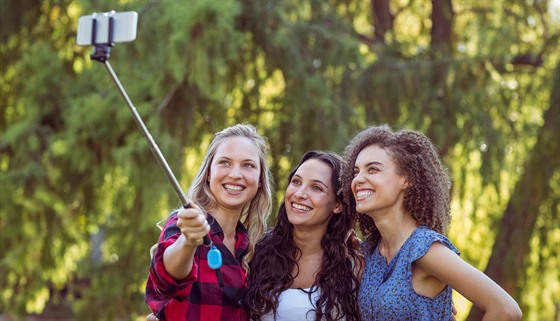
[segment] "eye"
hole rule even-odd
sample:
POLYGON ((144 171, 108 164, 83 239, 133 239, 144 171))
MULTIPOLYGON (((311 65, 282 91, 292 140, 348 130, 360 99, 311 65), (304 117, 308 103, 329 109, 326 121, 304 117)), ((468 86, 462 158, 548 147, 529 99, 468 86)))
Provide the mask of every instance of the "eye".
POLYGON ((324 188, 322 186, 318 185, 313 185, 312 188, 314 191, 321 192, 325 191, 324 190, 324 188))
POLYGON ((256 164, 252 163, 246 163, 242 166, 255 169, 257 167, 256 164))
POLYGON ((231 164, 228 160, 219 160, 218 163, 219 165, 228 166, 231 164))
POLYGON ((357 175, 358 175, 359 171, 358 169, 354 169, 353 174, 354 179, 357 175))
POLYGON ((370 166, 372 167, 368 167, 368 173, 374 173, 379 172, 379 168, 374 166, 370 166))
POLYGON ((292 178, 292 181, 291 179, 290 184, 299 186, 300 184, 301 186, 301 180, 298 178, 292 178))

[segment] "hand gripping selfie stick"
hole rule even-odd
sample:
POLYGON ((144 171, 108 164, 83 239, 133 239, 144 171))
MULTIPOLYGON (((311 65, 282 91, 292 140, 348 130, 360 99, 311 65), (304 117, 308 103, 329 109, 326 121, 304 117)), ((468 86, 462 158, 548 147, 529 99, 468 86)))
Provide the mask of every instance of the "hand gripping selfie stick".
MULTIPOLYGON (((169 166, 166 160, 149 132, 136 109, 132 103, 109 62, 110 50, 114 43, 113 38, 115 21, 114 17, 115 11, 104 13, 102 15, 108 15, 108 33, 107 42, 97 43, 97 15, 95 12, 91 17, 91 43, 94 47, 94 52, 90 55, 90 59, 98 61, 104 64, 127 104, 137 124, 140 128, 143 134, 148 141, 151 150, 161 168, 171 184, 175 192, 179 198, 184 208, 188 208, 191 206, 189 201, 184 194, 182 189, 169 166)), ((207 234, 203 240, 204 245, 210 248, 207 259, 209 267, 219 272, 222 264, 222 257, 220 252, 212 242, 207 234)), ((217 278, 221 279, 221 273, 219 273, 217 278)))

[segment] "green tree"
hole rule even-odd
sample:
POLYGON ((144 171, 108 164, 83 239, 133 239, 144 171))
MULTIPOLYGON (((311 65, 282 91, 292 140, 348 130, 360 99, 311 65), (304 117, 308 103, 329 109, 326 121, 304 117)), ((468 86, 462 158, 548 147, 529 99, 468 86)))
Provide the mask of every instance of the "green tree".
MULTIPOLYGON (((536 238, 541 243, 548 244, 547 239, 558 231, 543 231, 539 234, 534 233, 537 221, 541 215, 545 217, 544 221, 558 225, 558 201, 556 200, 550 208, 542 208, 557 186, 553 186, 555 176, 557 185, 560 166, 560 145, 557 141, 560 136, 560 85, 560 63, 556 69, 551 92, 550 105, 544 116, 544 124, 539 130, 536 143, 526 161, 522 175, 515 187, 502 217, 488 264, 485 272, 494 280, 500 284, 513 296, 518 297, 523 293, 523 285, 528 282, 524 281, 529 277, 524 270, 531 246, 531 239, 536 238)), ((558 240, 552 240, 553 245, 557 246, 549 249, 545 246, 545 251, 539 251, 539 256, 541 261, 558 258, 558 240)), ((481 309, 473 308, 467 320, 480 320, 483 315, 481 309)), ((547 274, 541 267, 539 272, 547 274)))
MULTIPOLYGON (((560 23, 547 9, 554 1, 375 1, 353 0, 256 1, 244 0, 210 1, 93 1, 52 0, 32 1, 2 0, 1 4, 0 151, 0 314, 20 315, 64 309, 78 318, 106 320, 143 318, 147 310, 142 298, 149 262, 148 248, 156 241, 159 230, 154 225, 179 203, 104 67, 88 58, 91 48, 75 46, 75 37, 78 17, 94 12, 135 10, 140 15, 136 42, 115 45, 111 53, 111 64, 183 186, 188 186, 213 133, 236 122, 253 122, 269 140, 271 165, 280 200, 289 169, 307 149, 330 149, 341 153, 349 138, 363 126, 382 123, 425 131, 439 147, 454 177, 453 220, 449 235, 467 261, 490 274, 521 303, 528 320, 557 318, 560 301, 558 246, 560 242, 558 143, 557 99, 559 51, 560 23), (509 262, 497 271, 496 262, 509 262)), ((470 306, 457 296, 460 319, 466 317, 470 306)))

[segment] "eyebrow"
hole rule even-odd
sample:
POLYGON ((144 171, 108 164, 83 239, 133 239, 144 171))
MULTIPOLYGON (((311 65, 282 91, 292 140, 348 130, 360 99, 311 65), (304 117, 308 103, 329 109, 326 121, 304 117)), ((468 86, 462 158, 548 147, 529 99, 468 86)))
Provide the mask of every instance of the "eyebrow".
MULTIPOLYGON (((369 162, 364 165, 364 167, 368 167, 372 165, 379 165, 383 166, 383 164, 381 162, 377 161, 371 161, 373 162, 369 162)), ((354 166, 354 168, 358 168, 358 166, 354 166)))
MULTIPOLYGON (((250 162, 257 163, 258 165, 259 161, 258 160, 248 159, 244 159, 240 161, 243 162, 250 162)), ((215 159, 218 159, 233 160, 233 158, 226 156, 220 156, 215 159)))

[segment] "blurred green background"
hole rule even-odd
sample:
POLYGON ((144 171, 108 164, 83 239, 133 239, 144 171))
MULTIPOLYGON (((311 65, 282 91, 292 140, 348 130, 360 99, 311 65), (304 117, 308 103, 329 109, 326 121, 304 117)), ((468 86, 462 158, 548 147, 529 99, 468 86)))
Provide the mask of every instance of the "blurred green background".
MULTIPOLYGON (((364 126, 383 123, 423 131, 438 145, 453 177, 452 223, 448 236, 462 252, 463 258, 492 277, 520 303, 526 320, 560 320, 560 49, 560 0, 276 0, 139 1, 1 0, 0 153, 0 320, 145 320, 148 309, 142 298, 149 265, 149 249, 160 233, 155 224, 180 204, 104 66, 88 58, 92 48, 75 45, 78 17, 111 10, 139 12, 137 40, 114 46, 110 62, 183 187, 187 189, 213 133, 237 122, 253 122, 269 140, 271 165, 280 201, 289 170, 308 149, 327 149, 342 152, 349 139, 364 126)), ((459 320, 478 320, 467 301, 455 295, 459 320)))

